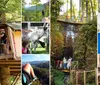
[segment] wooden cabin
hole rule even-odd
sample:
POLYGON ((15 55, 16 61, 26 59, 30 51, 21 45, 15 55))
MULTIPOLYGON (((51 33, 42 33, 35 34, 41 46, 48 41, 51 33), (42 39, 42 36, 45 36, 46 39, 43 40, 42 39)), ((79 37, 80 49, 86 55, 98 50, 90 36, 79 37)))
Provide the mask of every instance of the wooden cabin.
POLYGON ((16 24, 0 24, 0 36, 2 35, 3 35, 3 31, 4 32, 6 36, 6 40, 7 46, 9 48, 7 48, 9 52, 9 54, 5 53, 4 44, 3 42, 2 44, 1 36, 0 39, 0 85, 16 85, 16 83, 20 77, 21 73, 21 43, 22 45, 21 40, 21 24, 20 26, 16 24), (10 80, 11 76, 15 77, 14 82, 11 84, 10 80))

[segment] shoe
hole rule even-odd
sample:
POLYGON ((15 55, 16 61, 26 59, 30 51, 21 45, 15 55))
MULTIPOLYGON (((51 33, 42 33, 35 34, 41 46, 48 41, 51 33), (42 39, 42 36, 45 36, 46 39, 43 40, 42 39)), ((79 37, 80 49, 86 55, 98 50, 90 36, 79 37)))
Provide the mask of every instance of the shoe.
POLYGON ((37 79, 36 75, 33 80, 33 81, 37 80, 37 79))

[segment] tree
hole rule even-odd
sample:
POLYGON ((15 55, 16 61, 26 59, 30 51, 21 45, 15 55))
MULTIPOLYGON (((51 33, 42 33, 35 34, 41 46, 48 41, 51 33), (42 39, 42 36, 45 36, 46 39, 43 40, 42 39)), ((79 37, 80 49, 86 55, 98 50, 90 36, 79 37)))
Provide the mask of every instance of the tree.
POLYGON ((20 21, 21 23, 21 1, 19 0, 12 0, 14 1, 10 0, 4 0, 0 1, 0 18, 2 23, 6 23, 6 21, 9 22, 20 21))
POLYGON ((23 1, 23 6, 22 13, 23 21, 42 21, 42 19, 49 16, 49 2, 43 4, 39 2, 41 1, 39 0, 31 0, 33 1, 29 4, 31 4, 29 8, 26 9, 25 7, 26 3, 25 4, 24 0, 23 1))
POLYGON ((60 12, 60 8, 63 4, 64 3, 60 0, 51 0, 51 10, 52 8, 51 13, 51 22, 56 22, 56 21, 58 17, 60 12))
POLYGON ((52 8, 51 13, 51 23, 52 21, 51 26, 51 57, 52 55, 54 59, 54 56, 56 58, 62 55, 63 54, 64 40, 63 31, 62 33, 63 26, 62 26, 57 23, 57 19, 59 15, 60 11, 60 8, 63 4, 64 3, 60 0, 55 0, 57 1, 51 0, 51 10, 52 8))
POLYGON ((90 23, 83 25, 80 29, 79 27, 79 31, 78 35, 75 40, 74 47, 74 51, 75 59, 79 61, 80 63, 80 68, 87 68, 94 69, 96 66, 96 61, 97 51, 96 53, 97 49, 96 51, 97 47, 97 24, 96 17, 95 19, 89 22, 90 23), (90 64, 91 62, 91 66, 90 64))

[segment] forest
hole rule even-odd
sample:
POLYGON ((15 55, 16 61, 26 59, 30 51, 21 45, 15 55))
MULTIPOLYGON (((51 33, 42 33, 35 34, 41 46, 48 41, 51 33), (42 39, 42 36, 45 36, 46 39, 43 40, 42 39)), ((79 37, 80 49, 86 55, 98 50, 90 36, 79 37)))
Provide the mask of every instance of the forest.
POLYGON ((95 79, 95 70, 97 63, 96 64, 97 56, 97 16, 97 8, 98 2, 95 0, 79 0, 78 5, 79 5, 78 10, 76 4, 75 5, 74 0, 69 0, 63 1, 59 0, 53 1, 55 0, 51 0, 51 23, 51 60, 52 68, 51 72, 52 76, 52 85, 63 85, 67 83, 69 85, 74 85, 75 83, 79 84, 83 84, 84 83, 84 81, 86 85, 96 85, 96 81, 92 81, 92 79, 95 79), (62 72, 62 69, 57 68, 57 63, 56 63, 58 60, 63 61, 64 56, 66 59, 66 60, 72 57, 72 65, 76 65, 74 64, 73 63, 77 61, 78 62, 77 67, 79 68, 75 69, 72 68, 68 71, 70 71, 70 75, 65 72, 66 71, 62 72), (64 12, 61 16, 60 12, 64 11, 60 8, 65 4, 66 6, 66 12, 64 12), (85 73, 84 72, 85 71, 86 71, 86 75, 88 78, 85 82, 84 78, 85 73), (74 76, 78 76, 78 78, 77 79, 73 79, 74 76), (68 79, 64 80, 66 77, 67 74, 68 79), (76 74, 76 72, 79 72, 80 74, 76 74), (69 79, 69 75, 71 79, 73 80, 69 79), (82 72, 80 73, 80 71, 83 71, 83 73, 82 72), (73 71, 72 73, 71 75, 71 71, 73 71), (89 72, 92 71, 93 69, 93 72, 89 72), (76 80, 77 82, 73 81, 76 80), (79 78, 81 79, 78 79, 79 78))

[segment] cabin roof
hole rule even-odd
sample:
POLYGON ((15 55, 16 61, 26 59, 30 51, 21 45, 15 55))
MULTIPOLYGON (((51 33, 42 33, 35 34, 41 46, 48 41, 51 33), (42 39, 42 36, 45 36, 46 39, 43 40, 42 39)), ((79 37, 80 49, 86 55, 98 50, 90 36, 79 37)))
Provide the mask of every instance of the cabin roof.
POLYGON ((13 30, 16 31, 20 31, 21 29, 21 23, 8 23, 6 24, 0 24, 0 29, 9 27, 13 30))

